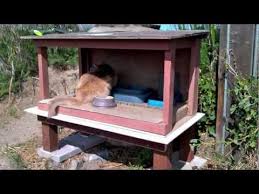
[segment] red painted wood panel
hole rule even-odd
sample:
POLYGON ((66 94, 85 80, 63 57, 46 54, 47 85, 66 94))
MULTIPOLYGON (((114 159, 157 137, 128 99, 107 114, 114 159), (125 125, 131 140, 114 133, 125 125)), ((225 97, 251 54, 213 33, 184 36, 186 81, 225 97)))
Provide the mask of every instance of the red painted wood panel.
POLYGON ((170 144, 167 146, 167 150, 165 152, 153 151, 153 170, 169 170, 173 168, 172 161, 172 144, 170 144))
POLYGON ((37 46, 40 47, 64 47, 85 48, 90 48, 109 49, 125 49, 146 50, 168 50, 169 48, 169 41, 165 40, 90 40, 66 40, 51 39, 47 40, 34 40, 37 46))
POLYGON ((155 150, 162 152, 165 152, 167 148, 167 145, 150 141, 136 138, 111 132, 89 127, 71 123, 54 119, 38 116, 38 120, 42 122, 47 123, 51 125, 55 125, 62 126, 68 128, 74 129, 88 135, 96 135, 100 137, 112 139, 122 142, 124 142, 128 143, 147 148, 155 150))
POLYGON ((91 49, 92 63, 94 64, 107 63, 111 65, 116 71, 118 75, 118 83, 123 86, 134 85, 149 88, 151 88, 158 93, 158 95, 162 100, 163 92, 163 69, 164 53, 163 51, 129 50, 117 50, 109 49, 111 50, 99 49, 91 49))
POLYGON ((196 125, 193 126, 189 128, 191 129, 189 129, 179 136, 179 142, 180 146, 179 155, 179 159, 183 161, 190 162, 193 160, 194 156, 194 150, 191 149, 190 143, 191 139, 194 139, 195 137, 195 133, 196 125))
POLYGON ((81 78, 81 75, 88 72, 92 63, 91 58, 91 53, 90 49, 83 48, 79 48, 78 50, 79 58, 79 75, 81 78))
POLYGON ((192 115, 196 113, 198 108, 198 86, 199 72, 200 54, 200 40, 198 39, 196 39, 193 44, 191 51, 191 55, 190 72, 189 88, 188 97, 188 115, 192 115))
POLYGON ((167 51, 165 52, 164 59, 164 88, 163 97, 164 105, 163 112, 163 116, 166 127, 166 133, 168 133, 171 129, 172 131, 173 119, 173 110, 174 90, 174 85, 175 65, 175 49, 171 49, 173 50, 167 51))
MULTIPOLYGON (((91 112, 83 110, 78 109, 74 109, 60 106, 57 110, 59 114, 60 113, 66 115, 78 117, 96 121, 112 124, 122 126, 139 130, 153 133, 162 135, 166 135, 167 131, 166 132, 164 123, 153 123, 139 120, 131 119, 115 116, 104 114, 91 112)), ((48 109, 48 105, 44 103, 38 103, 38 108, 41 110, 47 111, 48 109)))
POLYGON ((47 52, 47 48, 45 47, 39 47, 38 49, 37 47, 38 64, 39 71, 39 75, 40 93, 40 100, 45 99, 49 97, 49 86, 48 73, 48 69, 47 52))

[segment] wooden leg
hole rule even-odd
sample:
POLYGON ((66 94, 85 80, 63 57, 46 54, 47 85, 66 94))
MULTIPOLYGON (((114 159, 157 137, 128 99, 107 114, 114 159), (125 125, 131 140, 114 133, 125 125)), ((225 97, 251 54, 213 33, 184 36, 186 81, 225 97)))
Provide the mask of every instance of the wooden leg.
POLYGON ((47 48, 45 47, 39 47, 38 49, 37 47, 38 63, 39 71, 39 75, 40 93, 40 100, 41 100, 45 99, 49 97, 49 87, 48 70, 48 63, 47 48))
POLYGON ((179 159, 183 161, 190 162, 194 157, 194 150, 192 150, 190 144, 190 140, 194 138, 195 136, 195 126, 193 126, 182 134, 179 138, 180 146, 179 155, 179 159))
POLYGON ((192 115, 196 113, 198 108, 198 84, 199 72, 200 54, 200 41, 198 38, 193 44, 193 45, 191 49, 191 53, 190 70, 189 86, 188 95, 188 115, 192 115))
POLYGON ((153 169, 156 170, 168 170, 172 169, 173 166, 172 163, 171 159, 172 155, 172 147, 171 143, 168 147, 167 151, 165 152, 153 151, 153 169))
POLYGON ((166 129, 165 133, 167 134, 172 129, 172 125, 174 121, 172 120, 173 118, 173 111, 174 91, 174 86, 175 66, 175 53, 176 53, 175 49, 171 49, 173 50, 165 51, 164 56, 164 80, 163 99, 164 103, 163 114, 163 119, 166 125, 166 129))
POLYGON ((42 127, 43 149, 50 152, 54 151, 58 149, 58 133, 57 126, 55 125, 50 125, 43 122, 42 123, 42 127))

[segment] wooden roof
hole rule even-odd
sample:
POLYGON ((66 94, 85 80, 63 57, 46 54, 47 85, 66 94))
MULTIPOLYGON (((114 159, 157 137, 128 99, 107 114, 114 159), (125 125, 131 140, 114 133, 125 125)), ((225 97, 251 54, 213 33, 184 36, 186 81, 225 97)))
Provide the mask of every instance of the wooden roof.
POLYGON ((154 31, 132 32, 100 32, 96 33, 82 32, 75 33, 55 34, 48 34, 41 36, 22 36, 21 39, 43 40, 59 39, 60 40, 87 39, 147 39, 156 40, 158 39, 169 40, 181 38, 192 37, 196 37, 203 38, 207 36, 208 35, 208 31, 200 30, 195 30, 189 31, 185 30, 181 31, 161 31, 157 30, 159 31, 154 31))

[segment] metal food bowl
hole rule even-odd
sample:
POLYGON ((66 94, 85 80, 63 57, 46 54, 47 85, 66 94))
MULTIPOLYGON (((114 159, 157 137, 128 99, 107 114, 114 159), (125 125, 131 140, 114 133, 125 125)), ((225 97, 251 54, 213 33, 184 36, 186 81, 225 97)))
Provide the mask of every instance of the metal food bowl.
POLYGON ((110 96, 103 97, 97 96, 96 96, 93 101, 92 104, 93 106, 100 107, 115 107, 118 105, 115 102, 114 97, 110 96))

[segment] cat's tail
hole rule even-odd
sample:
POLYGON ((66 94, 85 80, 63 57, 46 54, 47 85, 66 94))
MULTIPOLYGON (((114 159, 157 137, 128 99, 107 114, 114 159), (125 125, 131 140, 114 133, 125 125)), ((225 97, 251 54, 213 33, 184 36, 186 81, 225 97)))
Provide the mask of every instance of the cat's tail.
POLYGON ((65 96, 61 96, 63 97, 56 97, 49 102, 48 109, 48 117, 51 117, 56 115, 57 114, 56 110, 58 106, 63 105, 80 105, 83 103, 76 98, 74 97, 65 96))

